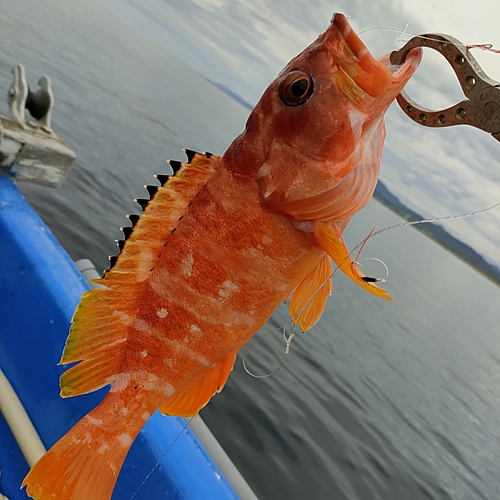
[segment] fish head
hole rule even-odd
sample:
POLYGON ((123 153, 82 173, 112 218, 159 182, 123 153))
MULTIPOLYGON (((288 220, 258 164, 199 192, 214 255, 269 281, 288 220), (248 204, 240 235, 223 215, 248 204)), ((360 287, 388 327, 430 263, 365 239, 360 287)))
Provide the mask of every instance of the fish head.
POLYGON ((319 220, 344 219, 367 203, 373 192, 378 176, 385 130, 383 119, 385 111, 414 73, 421 59, 421 48, 411 51, 402 66, 390 66, 389 54, 378 58, 373 57, 342 14, 335 14, 327 30, 301 53, 289 62, 267 89, 249 117, 245 131, 225 155, 232 156, 237 150, 239 158, 235 163, 235 169, 251 169, 256 176, 263 205, 285 212, 300 220, 319 220))

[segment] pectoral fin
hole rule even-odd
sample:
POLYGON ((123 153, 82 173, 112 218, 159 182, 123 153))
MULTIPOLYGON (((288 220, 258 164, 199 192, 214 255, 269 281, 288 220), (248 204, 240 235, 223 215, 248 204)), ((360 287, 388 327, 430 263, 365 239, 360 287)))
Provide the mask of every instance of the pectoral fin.
POLYGON ((356 265, 351 258, 340 231, 337 227, 334 229, 322 223, 315 224, 314 237, 316 244, 328 254, 339 268, 353 281, 359 286, 368 292, 383 299, 392 301, 387 292, 374 284, 365 280, 366 277, 357 269, 356 265))
POLYGON ((291 299, 289 311, 291 317, 295 324, 299 324, 300 328, 304 332, 312 327, 320 318, 324 310, 328 297, 331 293, 332 287, 332 281, 331 277, 332 269, 330 257, 326 254, 317 265, 304 279, 295 290, 291 299))
POLYGON ((222 390, 234 365, 237 353, 235 352, 220 361, 214 366, 203 372, 188 383, 161 405, 160 412, 166 415, 177 416, 196 416, 199 412, 209 401, 214 394, 222 390))

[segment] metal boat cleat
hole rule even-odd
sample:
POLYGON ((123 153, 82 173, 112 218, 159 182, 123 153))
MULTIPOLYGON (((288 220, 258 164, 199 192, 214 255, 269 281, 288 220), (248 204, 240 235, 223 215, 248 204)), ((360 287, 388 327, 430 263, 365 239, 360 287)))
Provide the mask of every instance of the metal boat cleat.
POLYGON ((23 65, 19 64, 14 67, 12 71, 14 78, 11 86, 8 92, 8 101, 10 114, 10 118, 16 121, 22 128, 26 128, 27 123, 30 127, 39 128, 50 134, 53 133, 51 126, 51 115, 54 102, 54 96, 52 90, 51 79, 47 76, 42 76, 38 82, 40 89, 35 92, 32 92, 27 82, 23 65), (28 110, 33 119, 26 120, 25 110, 28 110))
POLYGON ((62 184, 74 162, 76 155, 64 139, 54 133, 51 127, 51 116, 54 103, 54 98, 50 77, 42 76, 39 81, 40 88, 34 92, 30 90, 26 77, 24 67, 20 64, 13 68, 13 82, 8 91, 9 117, 0 116, 0 173, 5 173, 17 181, 24 181, 52 187, 58 187, 62 184), (31 117, 26 116, 27 109, 31 117))
POLYGON ((13 81, 9 89, 8 94, 9 114, 11 119, 17 122, 22 128, 26 128, 25 117, 25 112, 26 102, 28 98, 29 89, 25 74, 25 70, 23 65, 20 64, 15 66, 12 70, 14 76, 13 81))

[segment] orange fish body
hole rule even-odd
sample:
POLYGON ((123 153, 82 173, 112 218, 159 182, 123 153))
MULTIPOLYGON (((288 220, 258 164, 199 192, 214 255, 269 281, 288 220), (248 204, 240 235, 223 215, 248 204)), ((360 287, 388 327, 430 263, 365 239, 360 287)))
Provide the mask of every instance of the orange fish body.
POLYGON ((382 119, 386 109, 414 72, 421 58, 419 49, 412 51, 402 67, 389 71, 387 57, 375 60, 352 30, 344 16, 337 13, 325 33, 289 63, 267 90, 249 117, 245 130, 222 156, 188 152, 189 164, 171 163, 177 173, 169 179, 158 175, 162 187, 148 187, 152 197, 139 218, 131 216, 134 227, 114 265, 98 283, 106 287, 86 292, 76 312, 61 363, 80 361, 61 376, 61 395, 65 397, 88 393, 109 384, 112 388, 102 402, 67 433, 43 456, 23 481, 29 495, 37 499, 109 500, 129 447, 148 418, 158 408, 167 415, 195 415, 224 386, 240 347, 262 326, 280 303, 292 294, 289 310, 293 320, 305 331, 320 318, 331 289, 331 258, 352 280, 372 294, 388 299, 386 292, 364 280, 350 258, 341 234, 351 217, 371 199, 378 176, 385 130, 382 119))

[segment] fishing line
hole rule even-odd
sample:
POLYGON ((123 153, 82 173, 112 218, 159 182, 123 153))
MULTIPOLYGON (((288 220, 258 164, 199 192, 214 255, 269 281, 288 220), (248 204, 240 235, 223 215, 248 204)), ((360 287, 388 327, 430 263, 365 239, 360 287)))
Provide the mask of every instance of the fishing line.
MULTIPOLYGON (((402 30, 391 28, 385 28, 381 27, 369 28, 359 32, 358 35, 372 31, 379 30, 386 31, 397 32, 396 42, 401 42, 406 43, 409 39, 404 40, 403 36, 406 35, 412 36, 417 36, 423 39, 432 40, 436 40, 431 37, 425 37, 420 34, 411 33, 406 30, 410 22, 407 22, 405 26, 402 30)), ((495 48, 494 48, 492 44, 472 44, 456 43, 455 46, 460 47, 467 49, 479 49, 497 54, 500 54, 500 50, 495 48)))
MULTIPOLYGON (((385 269, 386 273, 386 274, 385 278, 376 278, 377 282, 386 282, 387 279, 389 275, 389 269, 385 262, 377 258, 369 257, 363 259, 365 260, 369 260, 378 262, 382 264, 385 269)), ((358 266, 362 267, 363 265, 358 261, 354 261, 354 263, 358 266)))
POLYGON ((152 474, 158 467, 161 462, 166 455, 186 430, 189 425, 194 417, 190 417, 186 422, 184 426, 177 436, 170 445, 168 449, 164 453, 156 463, 151 470, 146 476, 142 482, 135 491, 129 500, 133 500, 133 499, 152 474))
POLYGON ((284 365, 290 350, 291 343, 296 334, 295 333, 296 327, 290 319, 284 325, 269 332, 262 337, 254 341, 245 351, 242 360, 242 364, 244 369, 248 374, 254 378, 259 379, 263 379, 271 376, 278 372, 284 365), (246 359, 252 349, 259 343, 264 340, 271 335, 279 331, 283 331, 283 337, 286 344, 285 350, 285 354, 281 362, 277 368, 270 372, 262 375, 255 374, 248 368, 246 359), (293 330, 287 336, 287 329, 289 325, 293 325, 293 330))
POLYGON ((500 207, 500 202, 498 202, 486 208, 471 212, 463 214, 446 216, 429 219, 425 219, 414 221, 410 221, 398 224, 384 228, 374 232, 372 231, 368 237, 353 248, 352 252, 361 247, 367 242, 367 239, 387 231, 390 230, 402 227, 415 225, 419 224, 430 223, 448 221, 467 218, 484 213, 485 213, 494 209, 500 207))

